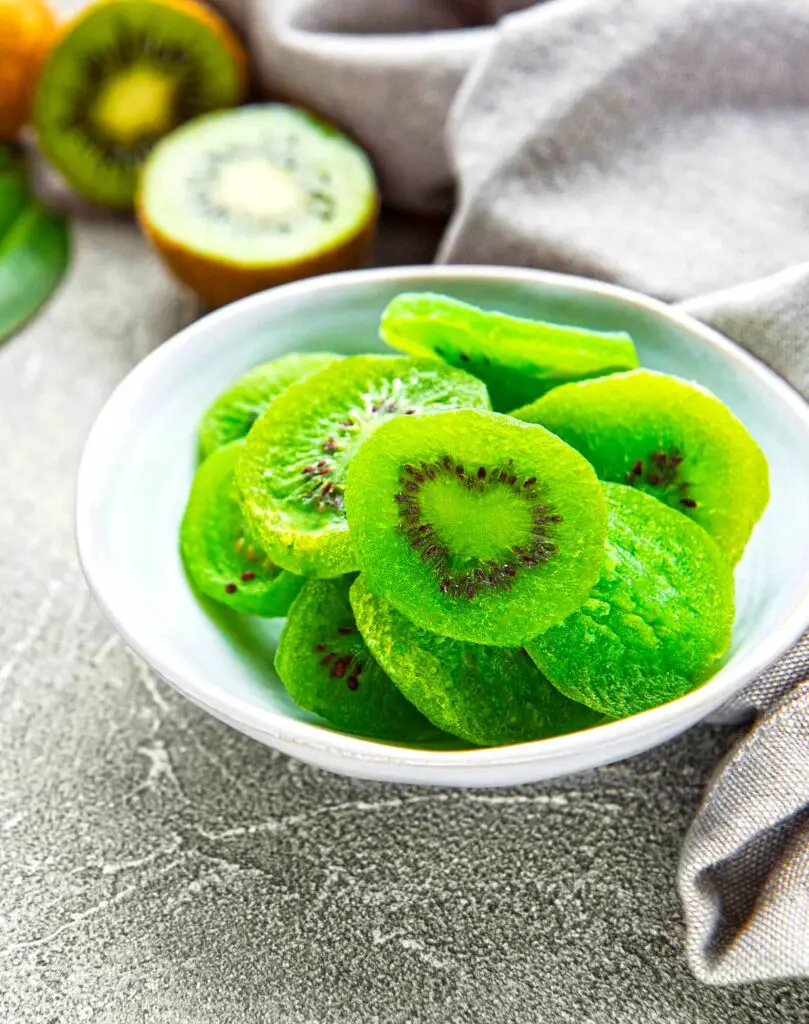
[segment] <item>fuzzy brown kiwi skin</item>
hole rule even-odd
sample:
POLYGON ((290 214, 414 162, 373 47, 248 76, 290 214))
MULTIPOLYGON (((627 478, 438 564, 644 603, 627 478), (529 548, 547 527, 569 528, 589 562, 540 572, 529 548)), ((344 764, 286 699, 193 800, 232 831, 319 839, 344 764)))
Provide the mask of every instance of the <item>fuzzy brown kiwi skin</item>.
POLYGON ((149 222, 140 193, 136 198, 136 212, 140 225, 167 267, 210 308, 217 308, 256 292, 309 277, 340 271, 360 268, 369 262, 374 246, 381 198, 377 192, 367 219, 360 230, 339 244, 307 257, 287 262, 261 266, 245 265, 200 255, 162 234, 149 222))

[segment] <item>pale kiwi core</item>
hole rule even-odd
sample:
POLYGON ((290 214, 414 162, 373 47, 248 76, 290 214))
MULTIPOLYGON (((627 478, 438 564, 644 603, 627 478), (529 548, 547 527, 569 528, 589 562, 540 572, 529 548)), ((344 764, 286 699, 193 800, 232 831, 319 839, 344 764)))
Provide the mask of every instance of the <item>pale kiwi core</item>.
POLYGON ((159 135, 171 126, 175 92, 177 85, 176 79, 149 65, 135 65, 120 72, 103 85, 94 107, 92 116, 97 125, 110 137, 125 145, 131 144, 145 135, 159 135))
POLYGON ((533 514, 530 505, 520 499, 509 489, 497 487, 488 490, 472 491, 460 486, 456 479, 440 478, 427 483, 422 489, 419 502, 422 515, 446 547, 452 552, 453 560, 459 568, 468 562, 477 562, 488 559, 500 560, 516 547, 526 543, 531 537, 533 514))

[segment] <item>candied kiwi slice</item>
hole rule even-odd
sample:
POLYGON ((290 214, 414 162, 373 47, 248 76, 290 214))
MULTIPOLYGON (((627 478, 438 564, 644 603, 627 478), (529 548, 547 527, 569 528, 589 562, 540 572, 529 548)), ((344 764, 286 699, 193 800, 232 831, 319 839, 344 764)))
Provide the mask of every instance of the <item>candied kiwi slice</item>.
POLYGON ((284 616, 303 585, 303 579, 281 569, 270 560, 247 533, 240 509, 233 471, 244 442, 237 441, 214 452, 197 470, 181 526, 181 553, 189 578, 201 593, 240 612, 267 617, 284 616))
POLYGON ((249 371, 215 400, 203 416, 199 429, 200 454, 203 459, 219 448, 246 436, 254 423, 274 398, 292 384, 319 371, 341 357, 328 353, 303 353, 290 354, 260 365, 249 371))
POLYGON ((194 0, 100 0, 81 12, 64 28, 46 64, 38 84, 33 113, 38 140, 46 155, 80 193, 95 201, 125 208, 133 203, 140 167, 157 140, 181 124, 206 112, 240 103, 248 86, 245 51, 225 21, 207 6, 194 0))
POLYGON ((251 430, 236 470, 246 518, 269 555, 283 567, 310 577, 331 578, 358 568, 344 511, 344 492, 347 469, 363 442, 385 423, 395 418, 417 419, 419 413, 467 406, 488 407, 488 398, 482 382, 464 372, 433 361, 390 356, 351 356, 288 388, 274 400, 251 430))
POLYGON ((498 312, 491 312, 441 294, 425 293, 403 293, 392 300, 382 315, 381 336, 391 347, 419 356, 434 356, 476 375, 487 384, 494 410, 506 412, 529 402, 562 383, 630 369, 638 366, 638 357, 632 339, 625 332, 607 332, 511 316, 498 312))
POLYGON ((156 146, 144 169, 137 205, 141 224, 172 271, 212 307, 259 290, 312 275, 362 266, 371 254, 379 203, 374 171, 366 154, 342 133, 306 111, 281 104, 261 104, 208 115, 184 126, 156 146))
POLYGON ((350 577, 307 581, 290 609, 288 619, 280 638, 275 660, 275 668, 291 697, 302 707, 319 715, 336 728, 352 733, 382 740, 417 742, 437 732, 414 706, 409 703, 374 660, 357 628, 349 600, 350 577))
POLYGON ((753 530, 769 502, 768 466, 761 449, 742 424, 719 399, 703 387, 674 376, 648 370, 641 370, 561 387, 531 405, 514 413, 521 420, 544 425, 583 454, 601 479, 629 485, 650 494, 698 522, 716 541, 734 565, 741 556, 753 530))
POLYGON ((438 635, 413 624, 386 600, 371 593, 361 575, 351 587, 350 598, 357 624, 368 648, 402 693, 434 724, 447 732, 483 747, 510 744, 545 738, 587 728, 605 720, 601 714, 560 694, 542 675, 524 648, 505 648, 462 642, 438 635))
POLYGON ((714 672, 729 646, 734 616, 734 587, 732 570, 716 543, 700 526, 645 493, 623 484, 604 484, 608 500, 607 554, 601 577, 581 609, 525 646, 538 666, 562 693, 616 719, 677 699, 703 682, 714 672))
POLYGON ((604 495, 591 467, 576 451, 547 431, 495 413, 463 410, 389 421, 364 443, 349 467, 345 504, 354 548, 370 591, 387 599, 416 625, 454 639, 506 647, 518 646, 577 610, 598 578, 604 551, 606 515, 604 495))

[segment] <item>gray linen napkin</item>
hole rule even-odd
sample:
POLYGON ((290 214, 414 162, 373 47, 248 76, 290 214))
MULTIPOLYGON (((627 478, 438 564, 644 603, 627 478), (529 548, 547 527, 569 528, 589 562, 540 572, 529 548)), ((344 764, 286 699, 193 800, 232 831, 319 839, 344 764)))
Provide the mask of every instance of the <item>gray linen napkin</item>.
MULTIPOLYGON (((686 309, 749 348, 809 395, 809 264, 778 272, 809 257, 809 4, 804 0, 556 0, 536 5, 510 0, 227 0, 240 11, 265 90, 305 103, 340 123, 372 152, 389 203, 418 212, 448 210, 456 184, 458 200, 438 258, 447 261, 538 266, 609 279, 668 299, 687 300, 686 309)), ((717 772, 684 845, 678 883, 688 925, 688 954, 695 973, 710 983, 727 983, 809 973, 809 672, 809 638, 724 709, 725 721, 756 711, 756 723, 717 772)))

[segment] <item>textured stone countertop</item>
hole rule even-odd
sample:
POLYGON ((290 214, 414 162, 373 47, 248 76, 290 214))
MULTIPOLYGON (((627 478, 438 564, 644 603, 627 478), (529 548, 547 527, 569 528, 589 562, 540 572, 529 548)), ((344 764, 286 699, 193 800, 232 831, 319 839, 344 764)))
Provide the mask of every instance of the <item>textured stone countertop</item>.
MULTIPOLYGON (((72 515, 74 479, 84 437, 110 390, 133 365, 197 313, 194 306, 165 275, 129 223, 86 219, 77 222, 75 259, 68 279, 44 314, 0 351, 0 1018, 3 1024, 372 1024, 476 1022, 579 1024, 776 1024, 809 1021, 809 986, 797 982, 718 991, 699 986, 690 976, 683 958, 683 925, 673 884, 680 844, 711 768, 733 739, 727 731, 705 727, 636 760, 551 784, 504 791, 440 791, 364 783, 331 776, 285 758, 214 721, 163 685, 110 631, 85 587, 74 553, 72 515)), ((419 257, 398 243, 386 258, 419 257)))

